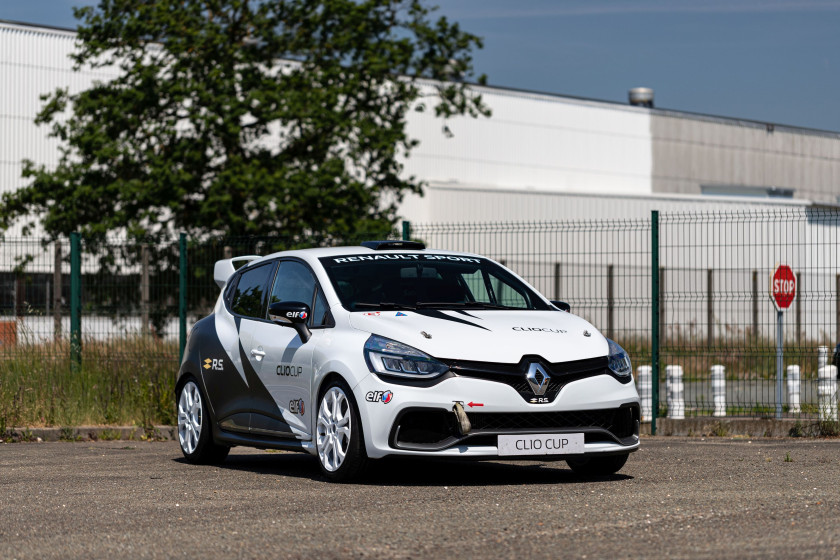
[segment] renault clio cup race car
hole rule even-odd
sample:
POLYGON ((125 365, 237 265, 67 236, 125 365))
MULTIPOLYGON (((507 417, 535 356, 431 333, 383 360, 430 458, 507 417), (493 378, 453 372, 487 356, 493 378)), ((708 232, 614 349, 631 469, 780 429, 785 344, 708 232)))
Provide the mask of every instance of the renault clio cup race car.
POLYGON ((222 289, 212 314, 196 323, 190 333, 176 388, 179 440, 184 456, 191 463, 223 462, 232 446, 295 450, 315 454, 325 477, 338 481, 356 477, 369 460, 398 455, 458 458, 518 458, 565 461, 576 473, 599 475, 616 473, 639 446, 640 407, 628 354, 586 321, 570 313, 567 304, 549 301, 509 269, 479 255, 425 249, 419 242, 373 241, 354 247, 310 249, 222 260, 215 264, 214 279, 222 289))

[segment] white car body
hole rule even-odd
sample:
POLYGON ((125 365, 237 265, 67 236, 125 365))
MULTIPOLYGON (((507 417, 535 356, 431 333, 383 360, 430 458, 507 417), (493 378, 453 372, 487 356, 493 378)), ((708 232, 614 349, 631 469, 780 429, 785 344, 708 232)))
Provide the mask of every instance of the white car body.
MULTIPOLYGON (((308 328, 309 339, 287 323, 232 312, 231 297, 246 298, 227 289, 235 259, 218 262, 214 277, 223 288, 211 316, 195 325, 181 367, 179 391, 190 378, 206 397, 215 445, 294 449, 317 454, 319 401, 326 383, 339 379, 349 387, 359 416, 366 458, 402 455, 491 458, 500 456, 500 436, 523 436, 524 443, 508 438, 504 453, 511 457, 509 445, 522 450, 521 457, 563 459, 626 454, 639 448, 639 398, 629 370, 622 377, 606 367, 611 344, 593 325, 573 314, 559 310, 517 275, 502 269, 531 291, 537 309, 404 308, 397 305, 348 310, 326 267, 338 261, 365 267, 376 259, 404 260, 410 273, 414 262, 424 263, 405 282, 426 282, 424 274, 442 274, 444 263, 475 259, 485 267, 502 266, 479 255, 424 249, 398 249, 386 244, 382 248, 346 247, 281 252, 251 260, 236 275, 263 264, 296 261, 309 269, 317 282, 313 305, 330 325, 308 328), (374 371, 365 346, 373 335, 406 345, 449 367, 446 372, 432 377, 404 378, 374 371), (553 451, 528 449, 527 436, 548 436, 572 434, 574 445, 553 451), (529 370, 533 381, 524 379, 529 370)), ((474 282, 478 289, 494 291, 485 274, 484 285, 474 282)), ((296 265, 275 266, 275 270, 303 270, 296 265)), ((183 437, 192 427, 181 429, 184 452, 190 458, 183 437)), ((273 277, 272 295, 281 280, 273 277)), ((507 288, 497 284, 499 294, 507 288)))

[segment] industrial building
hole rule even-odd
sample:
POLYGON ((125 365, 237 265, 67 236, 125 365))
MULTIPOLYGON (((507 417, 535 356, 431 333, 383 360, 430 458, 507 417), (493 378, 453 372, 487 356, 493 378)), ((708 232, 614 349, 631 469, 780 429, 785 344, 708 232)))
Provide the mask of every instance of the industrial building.
MULTIPOLYGON (((489 118, 456 117, 443 121, 430 111, 409 113, 408 134, 421 142, 405 161, 404 174, 415 176, 426 184, 425 196, 407 196, 400 208, 400 216, 414 224, 487 223, 649 219, 653 208, 666 213, 799 210, 803 212, 840 210, 840 133, 656 108, 652 90, 632 89, 627 104, 511 89, 473 86, 493 113, 489 118)), ((32 122, 41 106, 39 96, 63 86, 76 93, 93 82, 114 77, 106 71, 74 71, 68 55, 74 50, 75 33, 71 30, 0 21, 0 193, 20 187, 23 158, 47 165, 58 161, 58 144, 32 122)), ((836 336, 832 297, 837 265, 837 218, 810 219, 806 228, 774 233, 777 237, 734 256, 719 257, 713 250, 685 265, 668 280, 668 286, 680 283, 687 292, 703 292, 708 270, 728 269, 733 283, 749 293, 754 271, 763 273, 782 257, 798 270, 820 271, 809 276, 810 293, 820 294, 823 304, 814 300, 809 333, 836 336), (795 249, 816 236, 824 239, 805 252, 795 249), (780 255, 774 246, 787 246, 788 255, 780 255)), ((552 269, 557 263, 534 260, 510 263, 548 295, 563 296, 552 273, 531 271, 552 269)), ((730 305, 716 312, 715 321, 725 326, 727 313, 737 325, 747 323, 753 305, 748 301, 730 305)), ((669 241, 674 249, 689 245, 688 238, 701 232, 711 235, 709 243, 730 237, 730 231, 707 224, 669 241)), ((601 282, 581 282, 569 299, 583 301, 601 298, 605 289, 601 282)), ((630 266, 631 255, 605 256, 619 251, 623 238, 619 236, 600 258, 598 266, 630 266)), ((706 322, 705 310, 677 312, 677 304, 670 306, 674 323, 706 322)), ((626 297, 638 299, 649 292, 649 279, 625 284, 626 297)), ((426 232, 442 248, 464 249, 451 239, 426 232)), ((616 326, 638 323, 646 311, 640 307, 616 326)), ((472 248, 493 254, 494 248, 485 240, 473 237, 472 248)), ((607 307, 597 302, 589 316, 598 322, 607 307)), ((563 264, 568 270, 590 266, 567 257, 563 264)), ((637 279, 648 275, 641 267, 634 274, 637 279)), ((665 253, 662 267, 673 267, 665 253)), ((633 266, 649 266, 644 258, 633 266)))

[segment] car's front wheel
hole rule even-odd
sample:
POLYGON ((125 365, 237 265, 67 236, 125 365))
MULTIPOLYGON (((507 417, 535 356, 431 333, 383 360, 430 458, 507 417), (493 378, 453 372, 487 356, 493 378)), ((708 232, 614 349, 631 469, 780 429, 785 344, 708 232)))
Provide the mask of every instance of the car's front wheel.
POLYGON ((210 420, 206 404, 200 389, 194 379, 190 379, 181 386, 178 396, 178 433, 180 446, 186 460, 191 463, 200 464, 212 464, 224 461, 230 451, 229 447, 216 444, 212 438, 210 420))
POLYGON ((567 464, 576 474, 584 476, 603 476, 615 474, 624 466, 630 453, 605 456, 594 456, 579 458, 571 458, 567 459, 567 464))
POLYGON ((365 466, 367 459, 363 441, 361 423, 355 401, 349 388, 342 380, 338 379, 328 384, 322 395, 319 403, 316 430, 316 447, 321 470, 325 477, 333 481, 346 481, 360 474, 365 466))

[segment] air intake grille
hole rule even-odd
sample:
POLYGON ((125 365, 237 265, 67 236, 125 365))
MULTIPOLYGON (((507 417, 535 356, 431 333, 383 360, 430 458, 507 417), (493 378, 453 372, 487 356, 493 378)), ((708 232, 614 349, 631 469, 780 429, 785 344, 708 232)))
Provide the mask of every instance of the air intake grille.
POLYGON ((460 376, 479 378, 506 384, 514 388, 526 402, 553 402, 556 398, 563 386, 570 382, 607 373, 608 357, 603 357, 565 362, 551 363, 544 360, 539 356, 525 356, 516 364, 501 364, 497 363, 454 360, 441 360, 448 364, 451 371, 460 376), (536 401, 537 397, 527 381, 526 376, 529 366, 533 363, 539 363, 550 378, 548 386, 544 394, 540 396, 546 401, 536 401))
POLYGON ((472 427, 473 433, 486 432, 498 433, 503 432, 529 432, 533 433, 543 430, 596 428, 605 430, 620 438, 624 438, 634 434, 635 430, 636 409, 631 406, 617 409, 531 413, 468 413, 472 427))

